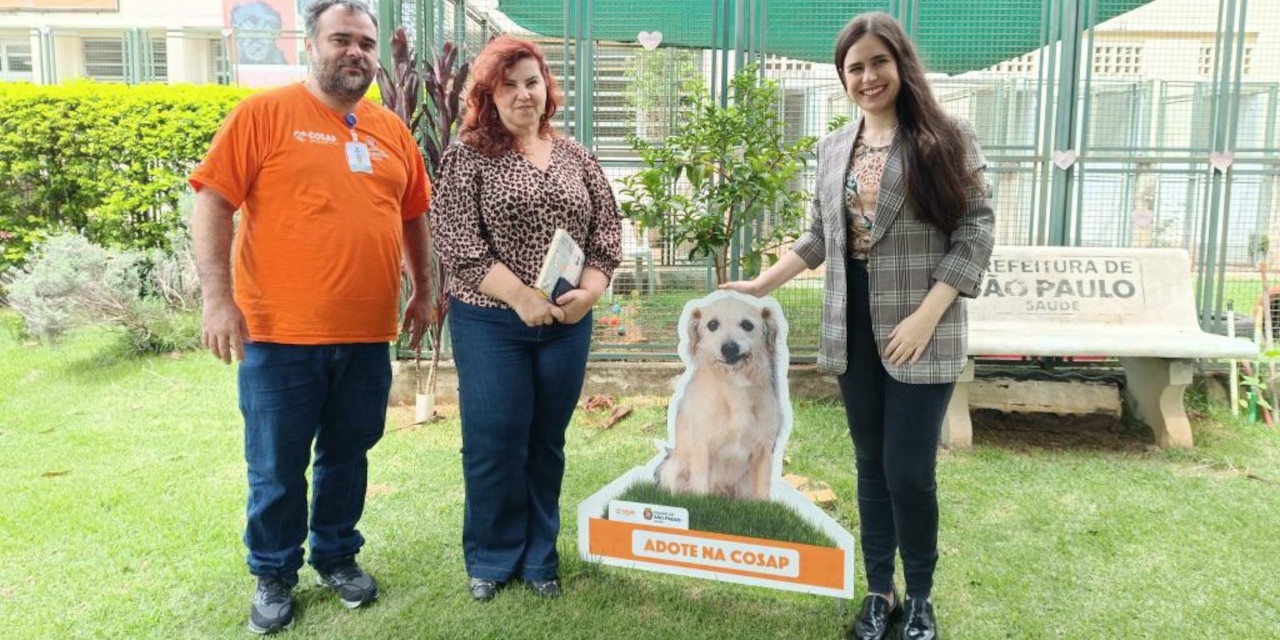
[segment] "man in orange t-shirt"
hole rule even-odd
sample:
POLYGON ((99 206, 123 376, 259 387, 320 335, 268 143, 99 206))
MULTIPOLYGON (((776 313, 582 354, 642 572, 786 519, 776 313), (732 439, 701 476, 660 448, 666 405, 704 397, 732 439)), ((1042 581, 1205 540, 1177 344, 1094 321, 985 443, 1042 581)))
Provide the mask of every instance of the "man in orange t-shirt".
POLYGON ((245 538, 250 572, 259 579, 249 619, 250 631, 269 634, 292 624, 293 592, 303 560, 303 542, 309 539, 310 561, 323 585, 334 589, 347 607, 358 607, 378 597, 377 583, 354 560, 365 539, 355 527, 362 513, 367 481, 367 452, 383 434, 391 378, 389 341, 401 330, 410 331, 415 349, 430 319, 425 217, 430 189, 421 155, 407 127, 391 112, 363 98, 378 65, 376 18, 362 0, 317 0, 306 14, 307 46, 313 73, 303 82, 246 98, 228 117, 190 181, 198 194, 191 224, 203 291, 203 339, 213 354, 227 362, 239 358, 238 378, 249 485, 245 538), (412 272, 413 289, 402 324, 397 322, 402 255, 412 272), (315 455, 309 523, 306 477, 313 446, 315 455), (240 210, 238 233, 232 218, 240 210), (234 279, 230 267, 234 237, 234 279))

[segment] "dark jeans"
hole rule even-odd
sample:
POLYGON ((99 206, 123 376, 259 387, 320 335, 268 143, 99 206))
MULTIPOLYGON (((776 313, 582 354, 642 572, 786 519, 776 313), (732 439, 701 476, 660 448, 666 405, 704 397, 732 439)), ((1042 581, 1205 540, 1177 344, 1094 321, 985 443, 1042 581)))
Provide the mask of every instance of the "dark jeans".
POLYGON ((861 543, 870 592, 887 593, 893 589, 895 548, 901 552, 908 597, 929 598, 934 572, 938 557, 937 540, 939 518, 935 478, 936 458, 942 423, 954 384, 906 384, 893 379, 884 369, 872 331, 866 261, 850 260, 848 268, 849 325, 848 330, 848 369, 838 379, 855 448, 861 543))
POLYGON ((385 343, 325 345, 297 345, 245 343, 245 358, 238 370, 240 407, 245 420, 245 449, 249 487, 245 541, 250 572, 258 576, 278 576, 295 585, 303 560, 302 544, 310 530, 310 564, 319 567, 358 553, 365 540, 355 527, 363 511, 367 480, 367 452, 383 435, 391 377, 389 346, 385 343), (315 454, 309 524, 305 472, 310 464, 313 445, 315 454))
POLYGON ((582 390, 592 325, 590 313, 578 323, 531 328, 525 325, 513 310, 485 308, 462 303, 451 299, 449 320, 459 385, 465 501, 463 541, 467 573, 472 577, 503 582, 517 576, 529 581, 557 577, 559 561, 556 545, 560 526, 559 501, 565 464, 565 432, 582 390))

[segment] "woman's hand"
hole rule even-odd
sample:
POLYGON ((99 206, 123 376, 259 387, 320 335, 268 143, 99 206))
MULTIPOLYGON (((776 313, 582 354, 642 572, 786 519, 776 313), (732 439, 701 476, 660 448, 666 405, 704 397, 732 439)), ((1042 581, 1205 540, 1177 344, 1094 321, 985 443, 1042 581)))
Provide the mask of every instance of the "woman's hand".
POLYGON ((542 296, 538 291, 527 286, 517 297, 512 306, 522 321, 529 327, 547 326, 559 321, 563 322, 565 318, 565 312, 542 296))
POLYGON ((578 322, 589 313, 600 296, 586 288, 578 288, 567 292, 555 300, 563 314, 561 321, 567 324, 574 324, 578 322))
POLYGON ((759 278, 749 280, 744 280, 727 282, 719 285, 718 289, 734 291, 756 297, 760 297, 766 294, 764 286, 760 283, 759 278))
POLYGON ((933 336, 938 320, 938 316, 922 309, 918 309, 893 328, 889 335, 889 342, 883 355, 885 361, 893 365, 915 364, 922 356, 933 336))

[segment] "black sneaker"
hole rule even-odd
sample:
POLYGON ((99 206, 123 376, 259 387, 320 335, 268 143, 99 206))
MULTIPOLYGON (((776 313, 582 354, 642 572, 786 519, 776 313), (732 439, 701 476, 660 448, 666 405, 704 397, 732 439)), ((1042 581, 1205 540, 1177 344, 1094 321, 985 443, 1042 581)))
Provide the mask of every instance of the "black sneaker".
POLYGON ((323 569, 317 568, 317 583, 321 586, 330 588, 337 591, 341 601, 346 608, 357 608, 376 600, 379 594, 376 580, 360 568, 353 558, 345 558, 323 569))
POLYGON ((292 587, 282 579, 274 577, 259 577, 249 619, 248 629, 255 634, 271 634, 290 627, 293 622, 293 610, 292 587))
POLYGON ((528 583, 533 592, 539 596, 546 598, 556 598, 562 596, 562 588, 558 577, 545 580, 530 580, 528 583))

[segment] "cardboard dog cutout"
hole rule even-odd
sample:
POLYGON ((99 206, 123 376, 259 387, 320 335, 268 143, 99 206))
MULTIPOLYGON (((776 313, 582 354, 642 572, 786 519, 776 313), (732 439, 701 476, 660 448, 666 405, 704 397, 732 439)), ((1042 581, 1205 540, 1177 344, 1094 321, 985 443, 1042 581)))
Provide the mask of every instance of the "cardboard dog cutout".
POLYGON ((783 457, 793 422, 788 383, 788 326, 779 304, 772 297, 757 298, 726 290, 686 302, 678 324, 679 354, 685 366, 669 406, 667 440, 658 442, 659 453, 642 466, 633 468, 579 505, 579 550, 585 560, 611 565, 846 598, 853 598, 854 538, 829 516, 782 479, 783 457), (730 499, 767 500, 785 505, 836 543, 833 548, 690 530, 686 510, 665 505, 624 502, 614 499, 635 484, 648 483, 675 494, 708 494, 730 499))

